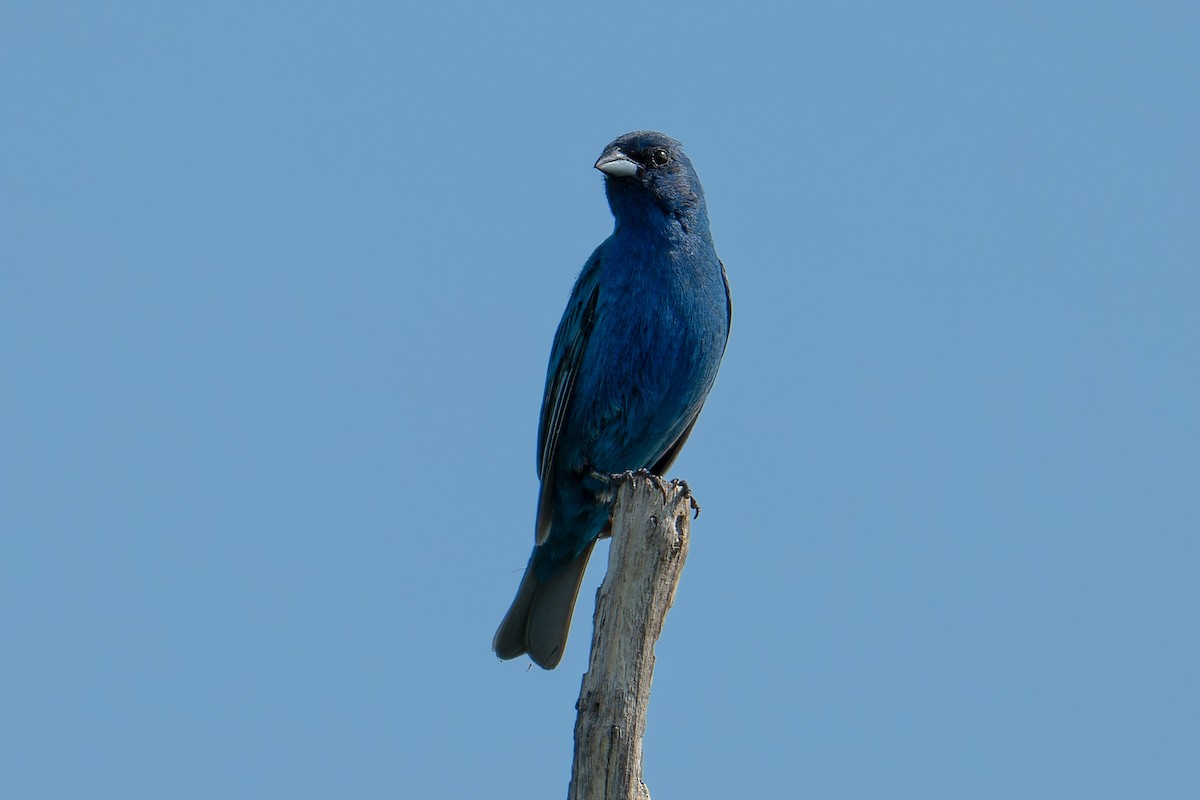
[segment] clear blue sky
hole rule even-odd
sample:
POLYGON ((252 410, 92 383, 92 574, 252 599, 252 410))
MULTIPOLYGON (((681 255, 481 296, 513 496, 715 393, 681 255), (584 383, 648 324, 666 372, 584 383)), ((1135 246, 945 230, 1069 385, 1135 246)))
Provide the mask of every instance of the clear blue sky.
POLYGON ((688 478, 703 506, 679 595, 661 642, 646 744, 646 777, 654 797, 1197 798, 1200 794, 1200 10, 1194 3, 678 4, 444 3, 4 3, 0 16, 0 792, 7 798, 536 798, 565 796, 576 698, 605 549, 594 561, 565 661, 552 673, 492 657, 489 640, 514 591, 533 536, 535 427, 551 337, 577 269, 612 227, 594 160, 606 142, 629 129, 656 128, 684 141, 703 181, 736 306, 723 372, 674 475, 688 478))

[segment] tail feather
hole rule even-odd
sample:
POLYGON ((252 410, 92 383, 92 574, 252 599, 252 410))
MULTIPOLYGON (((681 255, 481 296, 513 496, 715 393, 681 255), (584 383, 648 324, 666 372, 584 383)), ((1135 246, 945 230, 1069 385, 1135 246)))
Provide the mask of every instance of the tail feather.
POLYGON ((506 660, 518 657, 528 651, 525 641, 525 630, 530 607, 538 585, 531 563, 527 568, 514 600, 497 630, 492 643, 493 650, 500 659, 506 660))
POLYGON ((545 669, 553 669, 561 660, 568 636, 573 610, 594 541, 580 554, 545 581, 538 580, 531 559, 512 605, 498 628, 493 641, 493 648, 499 658, 507 660, 528 653, 533 662, 545 669))

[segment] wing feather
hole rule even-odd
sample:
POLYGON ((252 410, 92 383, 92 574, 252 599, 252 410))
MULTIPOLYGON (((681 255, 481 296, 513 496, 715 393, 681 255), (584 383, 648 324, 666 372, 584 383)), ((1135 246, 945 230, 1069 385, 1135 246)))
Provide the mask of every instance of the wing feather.
POLYGON ((592 331, 599 294, 600 254, 598 250, 588 262, 578 279, 554 340, 541 412, 539 429, 537 474, 542 483, 539 495, 535 542, 539 545, 544 543, 549 533, 553 512, 553 491, 548 484, 552 480, 562 426, 571 408, 578 371, 592 331))

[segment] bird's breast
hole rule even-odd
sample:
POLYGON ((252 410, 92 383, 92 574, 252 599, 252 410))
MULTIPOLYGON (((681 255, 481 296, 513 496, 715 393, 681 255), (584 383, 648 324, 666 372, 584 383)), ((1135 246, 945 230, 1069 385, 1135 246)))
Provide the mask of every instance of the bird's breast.
POLYGON ((728 330, 723 281, 715 254, 709 259, 672 258, 660 252, 636 259, 628 257, 602 278, 593 329, 577 386, 578 430, 585 432, 586 461, 614 472, 655 462, 680 435, 695 416, 714 380, 728 330))

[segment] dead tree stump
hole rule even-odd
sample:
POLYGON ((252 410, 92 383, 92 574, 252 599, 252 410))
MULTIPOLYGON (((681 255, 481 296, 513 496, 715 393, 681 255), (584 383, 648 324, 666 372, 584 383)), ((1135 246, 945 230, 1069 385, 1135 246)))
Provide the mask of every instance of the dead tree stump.
POLYGON ((643 781, 642 743, 655 659, 654 648, 673 600, 688 551, 692 499, 686 484, 647 475, 626 474, 620 478, 614 508, 607 575, 598 591, 590 659, 577 704, 574 759, 568 800, 649 800, 649 792, 643 781))

